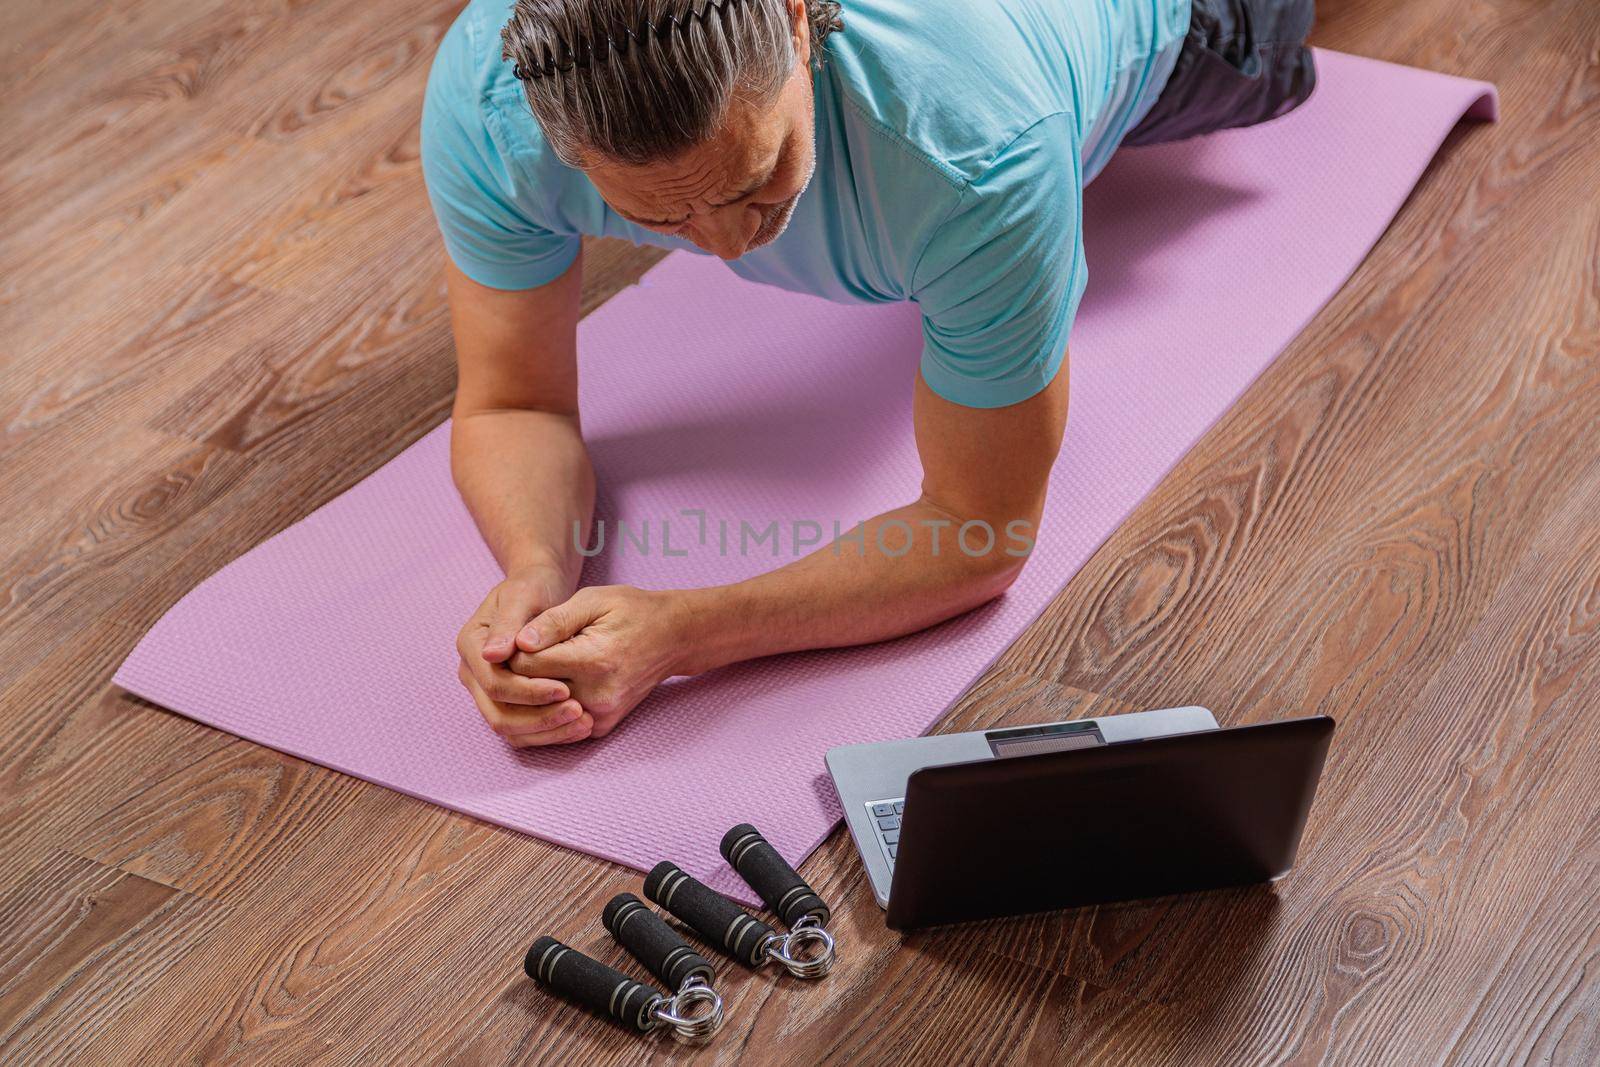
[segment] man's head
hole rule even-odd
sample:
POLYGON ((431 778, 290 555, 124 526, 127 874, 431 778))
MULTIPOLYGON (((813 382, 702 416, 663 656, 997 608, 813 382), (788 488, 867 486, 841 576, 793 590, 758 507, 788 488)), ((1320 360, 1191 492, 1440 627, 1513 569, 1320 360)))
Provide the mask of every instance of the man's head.
POLYGON ((517 0, 503 33, 504 57, 513 63, 548 142, 564 162, 583 169, 608 203, 625 218, 658 231, 677 235, 730 260, 779 236, 815 167, 810 65, 824 36, 841 27, 836 0, 517 0))

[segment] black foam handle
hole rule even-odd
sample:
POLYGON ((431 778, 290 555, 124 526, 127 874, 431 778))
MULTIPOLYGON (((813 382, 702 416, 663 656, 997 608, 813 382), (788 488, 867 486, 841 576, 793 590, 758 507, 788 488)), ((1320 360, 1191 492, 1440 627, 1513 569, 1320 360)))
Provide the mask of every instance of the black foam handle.
POLYGON ((766 942, 776 935, 771 927, 747 914, 744 910, 690 876, 670 862, 664 861, 651 870, 645 880, 644 889, 647 897, 692 928, 707 942, 747 965, 758 966, 766 961, 766 942))
POLYGON ((603 912, 603 923, 614 938, 671 990, 679 990, 689 978, 699 977, 709 984, 713 981, 714 971, 710 964, 657 914, 631 893, 621 893, 610 899, 603 912))
POLYGON ((530 978, 644 1033, 657 1026, 650 1010, 665 997, 660 991, 636 981, 610 967, 575 950, 546 935, 534 941, 525 958, 524 969, 530 978))
POLYGON ((723 856, 736 871, 762 898, 784 924, 792 928, 803 917, 812 916, 824 926, 831 916, 830 908, 751 824, 741 824, 729 830, 721 842, 720 849, 723 856))

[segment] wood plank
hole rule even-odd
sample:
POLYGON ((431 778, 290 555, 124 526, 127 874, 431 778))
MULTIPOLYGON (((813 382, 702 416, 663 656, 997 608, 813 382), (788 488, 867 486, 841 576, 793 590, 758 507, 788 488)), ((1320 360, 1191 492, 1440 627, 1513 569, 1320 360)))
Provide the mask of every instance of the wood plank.
MULTIPOLYGON (((97 817, 180 768, 236 743, 231 737, 146 706, 138 707, 111 694, 71 706, 57 694, 52 701, 31 704, 8 693, 3 708, 4 747, 0 751, 0 892, 19 882, 34 863, 72 839, 97 817)), ((18 688, 25 693, 33 689, 26 683, 18 688)))
POLYGON ((0 984, 0 1058, 36 1064, 74 1061, 76 1050, 122 1006, 181 959, 224 914, 224 909, 146 880, 63 853, 56 853, 0 901, 0 984))
MULTIPOLYGON (((76 848, 89 859, 195 895, 215 899, 250 899, 252 891, 276 869, 296 863, 307 839, 300 829, 346 818, 367 785, 348 777, 246 742, 234 741, 182 767, 108 811, 77 835, 76 848)), ((122 701, 133 706, 134 699, 123 695, 122 701)))

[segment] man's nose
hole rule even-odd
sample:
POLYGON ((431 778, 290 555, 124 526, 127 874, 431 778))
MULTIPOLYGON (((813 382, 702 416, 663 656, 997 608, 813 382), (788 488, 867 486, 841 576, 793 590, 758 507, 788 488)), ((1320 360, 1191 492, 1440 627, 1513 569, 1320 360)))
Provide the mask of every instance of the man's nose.
POLYGON ((743 254, 758 231, 761 223, 760 211, 754 205, 737 205, 719 209, 701 217, 695 228, 696 241, 701 247, 725 260, 735 259, 743 254))

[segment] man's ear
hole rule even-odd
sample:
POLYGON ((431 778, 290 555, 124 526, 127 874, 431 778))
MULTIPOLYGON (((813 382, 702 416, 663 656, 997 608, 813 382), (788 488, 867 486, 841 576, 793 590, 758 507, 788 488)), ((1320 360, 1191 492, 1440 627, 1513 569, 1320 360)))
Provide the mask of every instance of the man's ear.
POLYGON ((808 11, 805 0, 789 0, 789 8, 791 16, 791 31, 798 63, 803 68, 808 68, 811 60, 811 29, 808 11))

